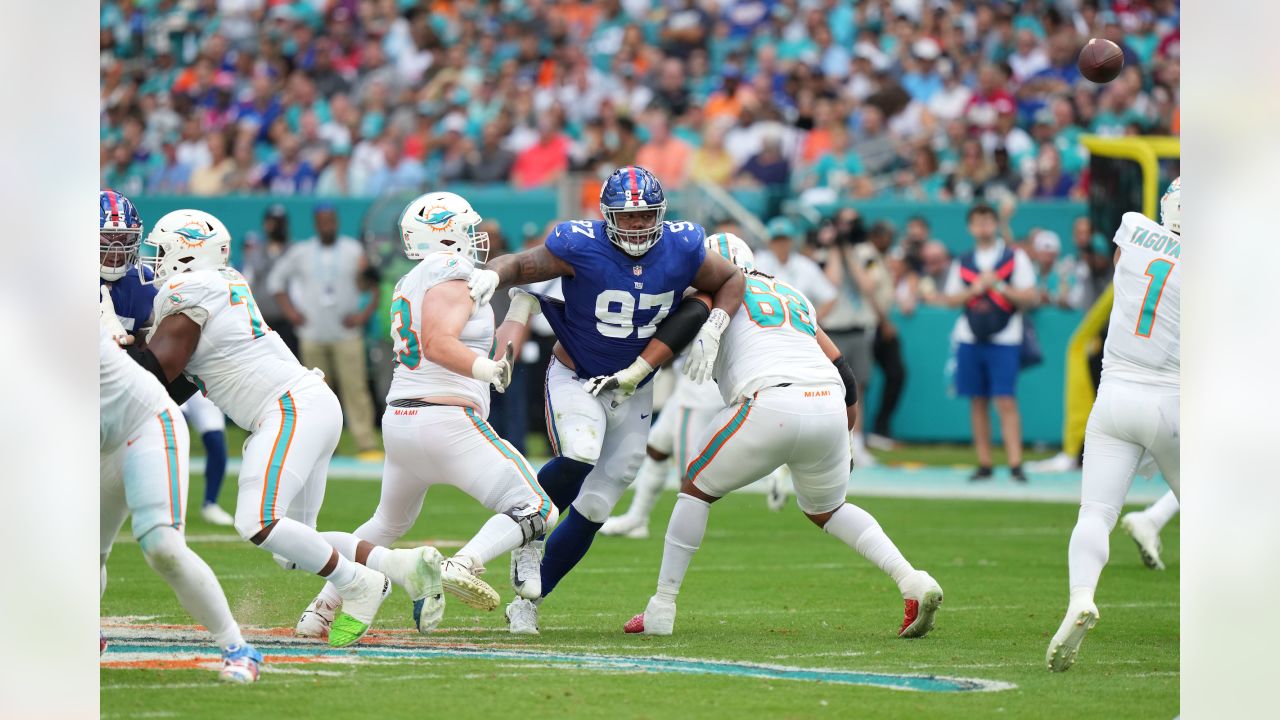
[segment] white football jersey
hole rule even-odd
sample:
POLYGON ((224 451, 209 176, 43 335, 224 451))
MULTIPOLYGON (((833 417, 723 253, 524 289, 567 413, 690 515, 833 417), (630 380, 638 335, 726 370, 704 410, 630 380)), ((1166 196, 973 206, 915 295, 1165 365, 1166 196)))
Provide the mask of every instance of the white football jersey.
POLYGON ((165 389, 155 377, 132 359, 114 342, 106 331, 100 328, 100 452, 112 451, 130 438, 146 422, 173 405, 165 389))
POLYGON ((155 299, 152 335, 167 316, 183 313, 202 327, 200 338, 184 372, 218 408, 244 429, 253 431, 261 414, 308 372, 299 362, 274 330, 264 322, 245 278, 235 269, 225 267, 185 272, 165 279, 155 299))
POLYGON ((816 315, 813 305, 803 294, 779 280, 758 274, 748 274, 742 308, 733 316, 722 337, 714 372, 725 404, 730 406, 764 388, 785 383, 802 385, 843 384, 839 374, 816 341, 816 315))
POLYGON ((1178 387, 1180 378, 1179 343, 1180 306, 1180 236, 1139 213, 1131 212, 1125 214, 1113 240, 1121 252, 1113 277, 1114 299, 1103 357, 1103 378, 1113 377, 1131 382, 1178 387))
MULTIPOLYGON (((453 253, 432 253, 396 283, 391 309, 391 331, 396 361, 387 401, 430 397, 451 396, 464 398, 476 403, 482 417, 488 417, 490 396, 488 383, 449 370, 428 360, 421 339, 423 335, 422 303, 427 291, 441 283, 454 280, 466 281, 474 266, 469 259, 453 253)), ((461 342, 476 353, 488 357, 493 349, 495 324, 492 307, 487 304, 473 312, 459 335, 461 342)))
POLYGON ((712 380, 701 383, 696 383, 685 375, 682 370, 687 359, 687 351, 680 356, 675 364, 676 373, 674 386, 671 392, 671 398, 680 407, 694 409, 718 409, 724 407, 724 403, 718 383, 712 380))

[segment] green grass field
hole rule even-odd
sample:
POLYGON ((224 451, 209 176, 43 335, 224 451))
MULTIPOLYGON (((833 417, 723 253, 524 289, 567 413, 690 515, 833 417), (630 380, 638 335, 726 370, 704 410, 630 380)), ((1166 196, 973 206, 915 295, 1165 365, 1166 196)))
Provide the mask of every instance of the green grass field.
MULTIPOLYGON (((714 506, 704 547, 694 560, 682 594, 675 635, 668 638, 625 636, 621 624, 643 608, 656 583, 664 527, 675 496, 668 492, 655 515, 652 540, 599 539, 585 560, 543 605, 539 638, 510 637, 500 610, 485 614, 451 601, 442 627, 426 639, 411 631, 408 600, 398 588, 377 617, 378 638, 415 651, 431 648, 516 650, 514 657, 480 659, 458 655, 373 659, 342 652, 322 663, 269 662, 256 686, 222 686, 210 669, 120 669, 109 667, 129 641, 130 625, 193 623, 124 532, 109 562, 110 584, 102 603, 103 626, 114 645, 103 658, 101 699, 104 718, 237 716, 359 718, 631 717, 921 717, 1173 717, 1178 711, 1178 538, 1176 522, 1165 530, 1167 572, 1146 570, 1126 536, 1113 535, 1112 558, 1097 595, 1102 618, 1082 648, 1080 662, 1066 674, 1052 675, 1044 668, 1044 649, 1066 606, 1066 545, 1077 510, 1065 504, 870 499, 864 502, 915 565, 932 572, 947 592, 936 630, 924 640, 897 640, 902 604, 892 583, 852 551, 815 528, 791 505, 781 514, 769 513, 760 494, 732 495, 714 506), (917 692, 810 681, 578 668, 525 656, 524 651, 749 661, 794 667, 951 676, 1013 683, 1017 688, 991 692, 917 692)), ((236 541, 229 530, 209 527, 192 511, 188 531, 192 545, 217 571, 237 618, 253 639, 269 628, 290 628, 320 585, 315 577, 282 571, 266 553, 236 541)), ((487 512, 459 491, 435 488, 407 544, 437 543, 447 555, 483 522, 487 512)), ((320 528, 352 529, 369 516, 377 502, 377 482, 331 480, 320 528)), ((509 601, 505 559, 492 563, 487 578, 509 601)))

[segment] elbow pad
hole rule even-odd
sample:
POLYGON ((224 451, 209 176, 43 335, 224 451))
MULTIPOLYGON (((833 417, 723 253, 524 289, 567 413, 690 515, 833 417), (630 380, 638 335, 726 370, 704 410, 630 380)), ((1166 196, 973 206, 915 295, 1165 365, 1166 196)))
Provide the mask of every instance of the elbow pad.
POLYGON ((832 361, 840 376, 845 388, 845 403, 846 407, 850 407, 857 403, 858 399, 858 388, 856 379, 851 368, 842 355, 832 361))
POLYGON ((677 355, 692 342, 710 315, 710 310, 700 301, 689 299, 680 304, 678 308, 659 324, 653 337, 667 345, 677 355))

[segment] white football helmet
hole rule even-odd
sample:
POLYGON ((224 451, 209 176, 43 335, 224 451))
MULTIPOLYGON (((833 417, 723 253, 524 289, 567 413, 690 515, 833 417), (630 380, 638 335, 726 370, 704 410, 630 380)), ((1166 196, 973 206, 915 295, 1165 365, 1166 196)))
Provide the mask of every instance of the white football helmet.
POLYGON ((1180 235, 1181 206, 1180 201, 1180 176, 1173 180, 1161 198, 1160 203, 1160 224, 1180 235))
POLYGON ((220 220, 207 212, 191 209, 183 209, 168 213, 155 223, 143 244, 151 252, 142 258, 142 263, 150 267, 154 274, 152 284, 159 284, 166 278, 185 271, 223 267, 228 264, 231 240, 230 233, 220 220))
POLYGON ((718 254, 731 262, 736 266, 745 271, 755 270, 754 253, 744 240, 733 234, 727 233, 718 233, 706 237, 705 244, 708 251, 718 254))
POLYGON ((407 205, 399 221, 399 226, 407 257, 416 261, 431 253, 446 252, 463 254, 479 265, 486 261, 489 250, 489 240, 487 232, 475 232, 474 228, 483 220, 464 197, 448 192, 430 192, 416 198, 407 205))

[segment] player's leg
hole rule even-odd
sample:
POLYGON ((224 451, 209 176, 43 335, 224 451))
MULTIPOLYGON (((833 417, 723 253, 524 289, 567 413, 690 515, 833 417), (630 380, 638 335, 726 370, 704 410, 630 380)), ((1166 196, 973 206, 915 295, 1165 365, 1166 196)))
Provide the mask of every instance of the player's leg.
POLYGON ((681 490, 667 528, 656 593, 649 601, 644 612, 632 618, 624 627, 624 632, 664 635, 672 634, 676 612, 676 600, 689 566, 704 537, 711 503, 730 492, 750 484, 776 467, 795 441, 795 427, 787 417, 773 413, 768 407, 761 407, 756 400, 750 399, 740 404, 723 409, 704 430, 701 450, 686 469, 681 490))
MULTIPOLYGON (((684 434, 694 410, 680 405, 673 399, 653 423, 647 440, 646 455, 642 461, 633 483, 634 495, 628 511, 623 515, 611 517, 602 527, 600 533, 606 535, 618 535, 635 539, 647 539, 649 517, 659 498, 671 465, 668 461, 676 448, 684 444, 684 434)), ((681 452, 676 452, 677 467, 684 467, 679 465, 681 452)))
POLYGON ((1161 557, 1162 545, 1160 538, 1160 531, 1178 511, 1179 505, 1176 495, 1171 490, 1142 511, 1126 513, 1120 520, 1121 529, 1132 538, 1138 547, 1142 561, 1148 568, 1162 570, 1166 568, 1161 557))
POLYGON ((549 363, 546 376, 545 407, 549 439, 554 457, 538 471, 539 482, 557 508, 567 508, 577 496, 585 479, 600 458, 606 427, 606 420, 602 401, 590 395, 572 370, 553 358, 549 363))
POLYGON ((141 434, 125 449, 123 470, 126 495, 132 514, 132 530, 148 564, 172 588, 180 603, 196 622, 207 629, 223 652, 224 664, 219 678, 231 682, 252 682, 257 679, 262 656, 244 641, 238 625, 232 616, 225 594, 211 568, 187 546, 182 535, 188 486, 189 434, 182 414, 174 405, 141 427, 141 434))
POLYGON ((106 564, 115 540, 129 514, 124 485, 123 469, 125 446, 100 455, 100 599, 104 593, 107 582, 106 564))
POLYGON ((329 637, 330 646, 340 647, 354 643, 366 633, 378 608, 390 590, 390 582, 384 575, 345 558, 313 528, 287 515, 286 511, 320 464, 328 462, 341 431, 341 411, 336 396, 313 375, 299 382, 270 408, 245 445, 235 519, 240 535, 271 553, 283 567, 314 573, 333 582, 343 600, 342 612, 335 618, 329 637))
POLYGON ((904 602, 904 619, 898 630, 898 636, 910 638, 922 637, 932 629, 935 615, 943 600, 943 590, 928 573, 914 569, 872 515, 856 505, 846 502, 849 474, 850 453, 845 442, 846 413, 837 388, 829 395, 804 397, 803 389, 787 388, 772 391, 781 396, 773 401, 780 405, 787 403, 801 429, 791 455, 787 460, 792 473, 798 506, 812 522, 853 549, 891 578, 899 590, 904 602))
POLYGON ((1144 449, 1130 438, 1132 427, 1150 410, 1143 405, 1143 397, 1113 383, 1104 383, 1100 388, 1086 430, 1081 493, 1081 506, 1069 545, 1069 600, 1067 612, 1045 655, 1049 670, 1063 671, 1071 667, 1086 633, 1096 624, 1099 616, 1094 597, 1099 577, 1109 557, 1109 536, 1116 523, 1144 449))
POLYGON ((204 496, 200 515, 205 521, 218 526, 232 526, 235 519, 218 504, 218 499, 225 475, 228 454, 225 436, 226 419, 222 411, 202 394, 195 394, 181 408, 188 423, 202 439, 206 455, 204 496))

